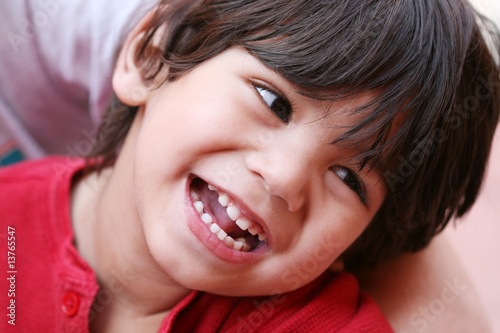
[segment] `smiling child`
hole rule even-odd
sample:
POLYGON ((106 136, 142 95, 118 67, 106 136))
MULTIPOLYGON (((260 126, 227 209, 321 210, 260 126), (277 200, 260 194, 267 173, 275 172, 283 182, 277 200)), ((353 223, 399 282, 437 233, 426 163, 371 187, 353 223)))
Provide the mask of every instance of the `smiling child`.
POLYGON ((373 1, 162 1, 132 29, 119 51, 112 83, 116 96, 103 119, 88 161, 51 158, 7 168, 0 173, 2 212, 6 225, 16 229, 17 259, 23 270, 16 276, 21 293, 40 287, 29 303, 18 308, 18 324, 26 330, 66 332, 280 332, 382 332, 392 331, 373 300, 359 290, 355 278, 342 268, 366 267, 399 254, 421 249, 455 216, 461 216, 472 206, 480 186, 498 118, 498 68, 480 30, 479 19, 466 2, 456 0, 373 1))

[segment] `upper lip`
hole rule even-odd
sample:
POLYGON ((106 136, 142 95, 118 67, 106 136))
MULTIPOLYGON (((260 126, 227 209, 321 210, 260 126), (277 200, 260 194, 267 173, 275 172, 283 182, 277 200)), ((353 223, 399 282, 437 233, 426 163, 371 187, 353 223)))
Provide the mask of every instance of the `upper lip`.
POLYGON ((267 242, 271 242, 271 235, 268 227, 262 218, 256 213, 246 204, 244 202, 238 195, 233 192, 223 188, 219 186, 200 177, 199 178, 201 179, 207 183, 207 184, 211 185, 216 188, 221 192, 225 193, 232 199, 243 215, 250 219, 253 222, 259 225, 264 231, 267 236, 267 242))

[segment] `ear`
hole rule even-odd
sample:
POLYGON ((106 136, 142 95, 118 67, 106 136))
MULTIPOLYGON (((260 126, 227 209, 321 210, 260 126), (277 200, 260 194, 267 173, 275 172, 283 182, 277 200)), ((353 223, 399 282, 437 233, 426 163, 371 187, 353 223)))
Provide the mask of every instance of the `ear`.
POLYGON ((148 100, 150 91, 148 87, 143 81, 140 69, 135 62, 135 53, 139 43, 144 34, 144 32, 153 15, 153 11, 150 11, 138 22, 128 35, 119 53, 114 72, 112 82, 113 88, 118 98, 124 103, 130 106, 139 106, 144 104, 148 100))
POLYGON ((339 272, 344 270, 344 263, 343 259, 339 258, 337 258, 329 268, 329 270, 335 272, 339 272))

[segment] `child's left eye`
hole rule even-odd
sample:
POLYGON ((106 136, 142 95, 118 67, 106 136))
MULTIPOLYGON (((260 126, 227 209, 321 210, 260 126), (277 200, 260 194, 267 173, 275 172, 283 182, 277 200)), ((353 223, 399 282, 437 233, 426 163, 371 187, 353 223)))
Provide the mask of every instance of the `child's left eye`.
POLYGON ((366 195, 363 184, 358 175, 350 169, 342 166, 335 166, 330 169, 335 172, 340 179, 352 190, 359 196, 363 204, 367 205, 366 195))
POLYGON ((286 98, 279 94, 270 90, 270 89, 261 86, 255 85, 255 88, 269 108, 276 116, 280 118, 280 120, 286 124, 290 122, 292 112, 292 108, 290 102, 286 98))

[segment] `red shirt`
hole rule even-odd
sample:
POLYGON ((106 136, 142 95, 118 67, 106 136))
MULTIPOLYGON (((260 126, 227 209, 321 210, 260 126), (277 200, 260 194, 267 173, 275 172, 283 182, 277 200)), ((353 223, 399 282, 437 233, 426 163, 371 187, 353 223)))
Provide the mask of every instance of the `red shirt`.
MULTIPOLYGON (((4 278, 0 279, 0 307, 3 312, 0 323, 0 332, 88 332, 89 321, 106 300, 99 300, 92 306, 99 288, 92 268, 81 258, 73 244, 73 234, 70 217, 70 189, 72 177, 81 170, 84 161, 62 158, 50 158, 38 161, 22 163, 0 170, 0 265, 4 273, 4 278)), ((356 279, 349 273, 334 274, 327 272, 313 282, 296 291, 273 297, 225 297, 194 291, 176 305, 163 321, 159 332, 308 332, 393 332, 372 298, 360 292, 356 279)))

